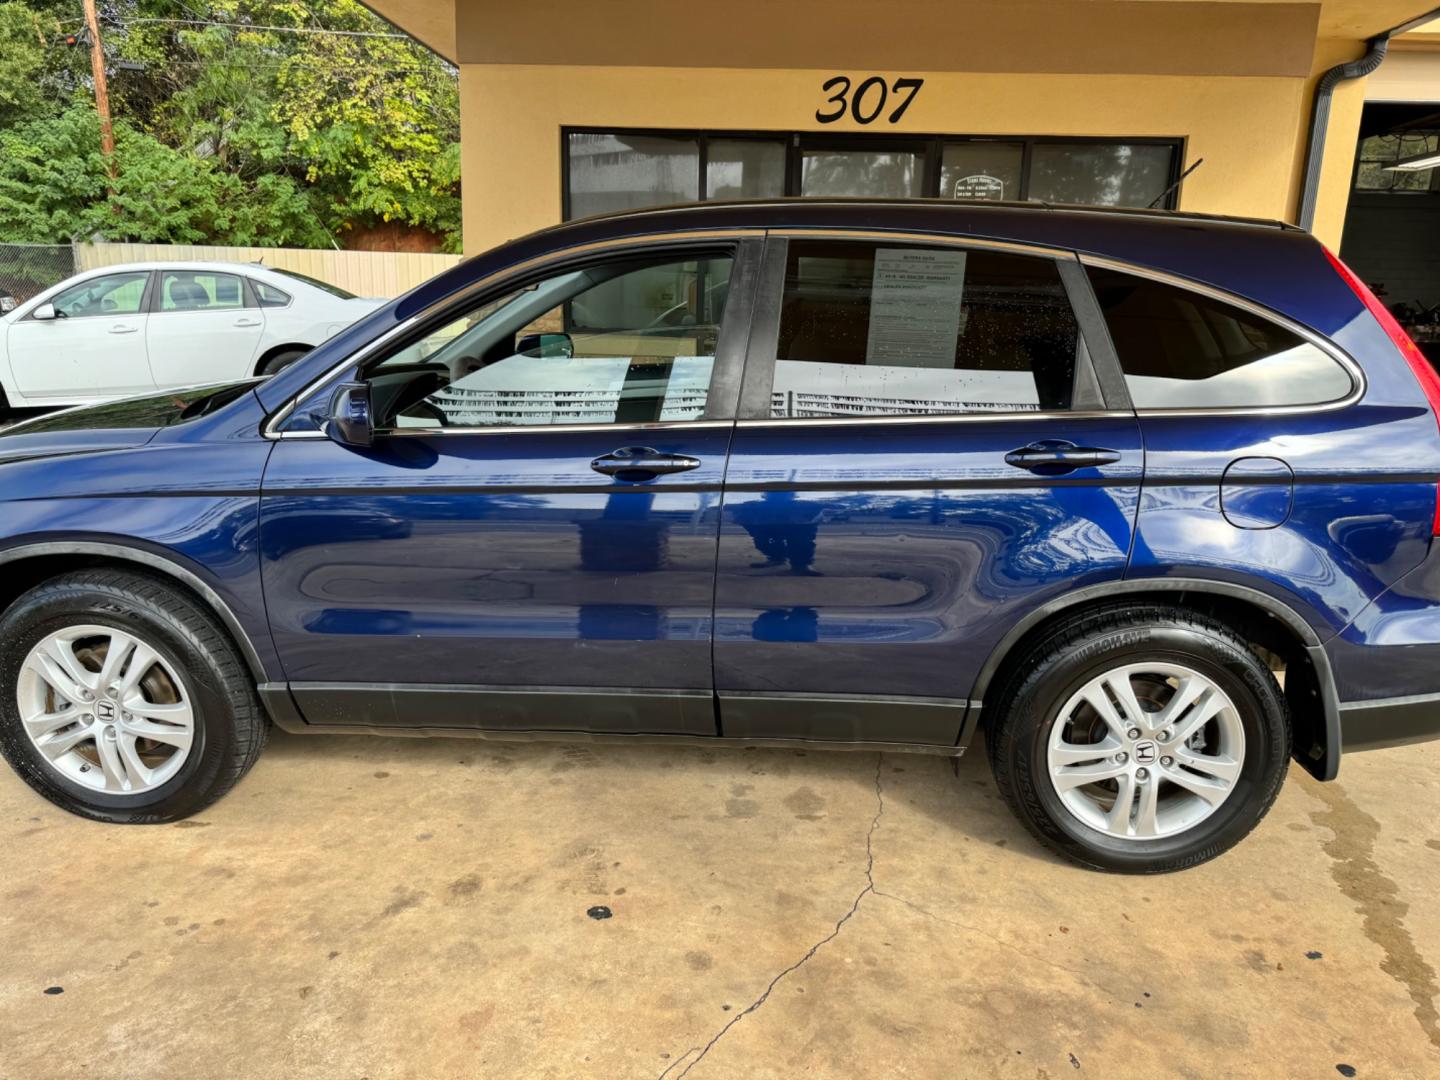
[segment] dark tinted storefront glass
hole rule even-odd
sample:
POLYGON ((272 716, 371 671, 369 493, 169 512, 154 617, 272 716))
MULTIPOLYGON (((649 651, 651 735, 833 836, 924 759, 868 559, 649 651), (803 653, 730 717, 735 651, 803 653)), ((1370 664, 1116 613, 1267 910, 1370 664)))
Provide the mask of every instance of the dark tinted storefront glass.
POLYGON ((698 196, 698 140, 647 135, 572 133, 568 135, 569 217, 576 218, 593 214, 696 200, 698 196))
POLYGON ((805 150, 801 162, 801 194, 807 196, 845 196, 906 198, 924 196, 923 156, 913 152, 878 150, 805 150))
POLYGON ((1036 143, 1032 149, 1029 198, 1037 201, 1077 204, 1146 207, 1169 187, 1173 147, 1166 145, 1115 143, 1103 144, 1073 143, 1036 143))
POLYGON ((784 142, 746 139, 711 139, 707 145, 706 199, 764 198, 779 197, 785 195, 786 165, 786 146, 784 142))
POLYGON ((942 152, 940 198, 977 198, 991 200, 1017 200, 1021 198, 1021 178, 1024 144, 977 141, 945 144, 942 152))

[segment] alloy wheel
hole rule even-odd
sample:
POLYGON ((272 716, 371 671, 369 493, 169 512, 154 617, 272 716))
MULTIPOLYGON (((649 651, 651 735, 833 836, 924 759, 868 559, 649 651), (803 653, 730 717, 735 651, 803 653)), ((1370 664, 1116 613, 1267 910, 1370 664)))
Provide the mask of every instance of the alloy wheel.
POLYGON ((1071 814, 1085 825, 1121 840, 1149 840, 1183 833, 1210 817, 1233 792, 1244 762, 1245 742, 1243 726, 1233 701, 1213 680, 1191 668, 1173 663, 1139 663, 1116 667, 1090 680, 1067 700, 1051 730, 1047 751, 1047 773, 1054 791, 1071 814))
POLYGON ((30 650, 21 668, 17 689, 20 719, 32 745, 49 767, 73 782, 110 795, 137 795, 152 791, 174 777, 189 756, 195 739, 195 716, 185 683, 155 647, 130 632, 99 625, 76 625, 47 635, 30 650))

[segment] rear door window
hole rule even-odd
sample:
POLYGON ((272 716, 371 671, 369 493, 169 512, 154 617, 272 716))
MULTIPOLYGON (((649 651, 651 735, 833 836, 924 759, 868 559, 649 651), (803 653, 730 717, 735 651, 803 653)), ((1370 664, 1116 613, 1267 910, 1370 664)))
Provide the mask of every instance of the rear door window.
POLYGON ((1056 265, 1052 259, 987 250, 794 240, 789 243, 773 388, 772 415, 777 418, 934 415, 1064 410, 1070 408, 1080 333, 1056 265))
POLYGON ((1355 387, 1350 374, 1334 356, 1290 329, 1239 306, 1214 299, 1199 292, 1107 268, 1088 267, 1088 273, 1107 324, 1136 409, 1197 409, 1311 406, 1344 399, 1355 387))

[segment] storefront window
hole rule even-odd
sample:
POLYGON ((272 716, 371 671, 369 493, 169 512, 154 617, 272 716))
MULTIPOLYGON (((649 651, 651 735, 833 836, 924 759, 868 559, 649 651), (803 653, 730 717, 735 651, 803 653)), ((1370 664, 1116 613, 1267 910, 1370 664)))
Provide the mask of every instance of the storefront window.
POLYGON ((946 143, 942 153, 940 189, 940 198, 977 198, 989 200, 1017 200, 1022 198, 1021 181, 1024 147, 1021 143, 973 141, 960 143, 946 143))
POLYGON ((1163 194, 1170 183, 1173 148, 1165 145, 1116 143, 1036 143, 1033 149, 1028 197, 1032 200, 1059 203, 1113 206, 1147 207, 1163 194))
POLYGON ((569 217, 573 217, 695 200, 699 197, 698 178, 699 149, 697 139, 649 135, 625 135, 570 133, 567 137, 569 188, 569 217))
POLYGON ((880 198, 910 198, 923 196, 923 159, 920 153, 837 149, 802 151, 800 195, 813 196, 856 196, 880 198))
POLYGON ((765 198, 783 196, 785 192, 786 164, 786 144, 780 140, 738 139, 713 138, 708 141, 706 157, 706 199, 765 198))
POLYGON ((770 198, 789 195, 1000 200, 1139 207, 1176 205, 1171 186, 1179 175, 1181 148, 1178 140, 1142 139, 1088 140, 1019 136, 1004 138, 807 133, 668 131, 615 132, 567 131, 565 218, 700 199, 770 198))

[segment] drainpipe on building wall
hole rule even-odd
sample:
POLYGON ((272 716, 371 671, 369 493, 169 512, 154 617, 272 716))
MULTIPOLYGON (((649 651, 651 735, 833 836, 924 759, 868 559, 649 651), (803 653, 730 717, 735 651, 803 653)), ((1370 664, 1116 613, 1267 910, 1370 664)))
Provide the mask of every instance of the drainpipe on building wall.
POLYGON ((1368 51, 1359 59, 1336 65, 1322 75, 1316 87, 1298 218, 1299 227, 1310 230, 1314 223, 1332 99, 1335 88, 1342 82, 1370 75, 1380 66, 1386 56, 1390 39, 1440 17, 1440 7, 1390 29, 1370 39, 1368 51))

